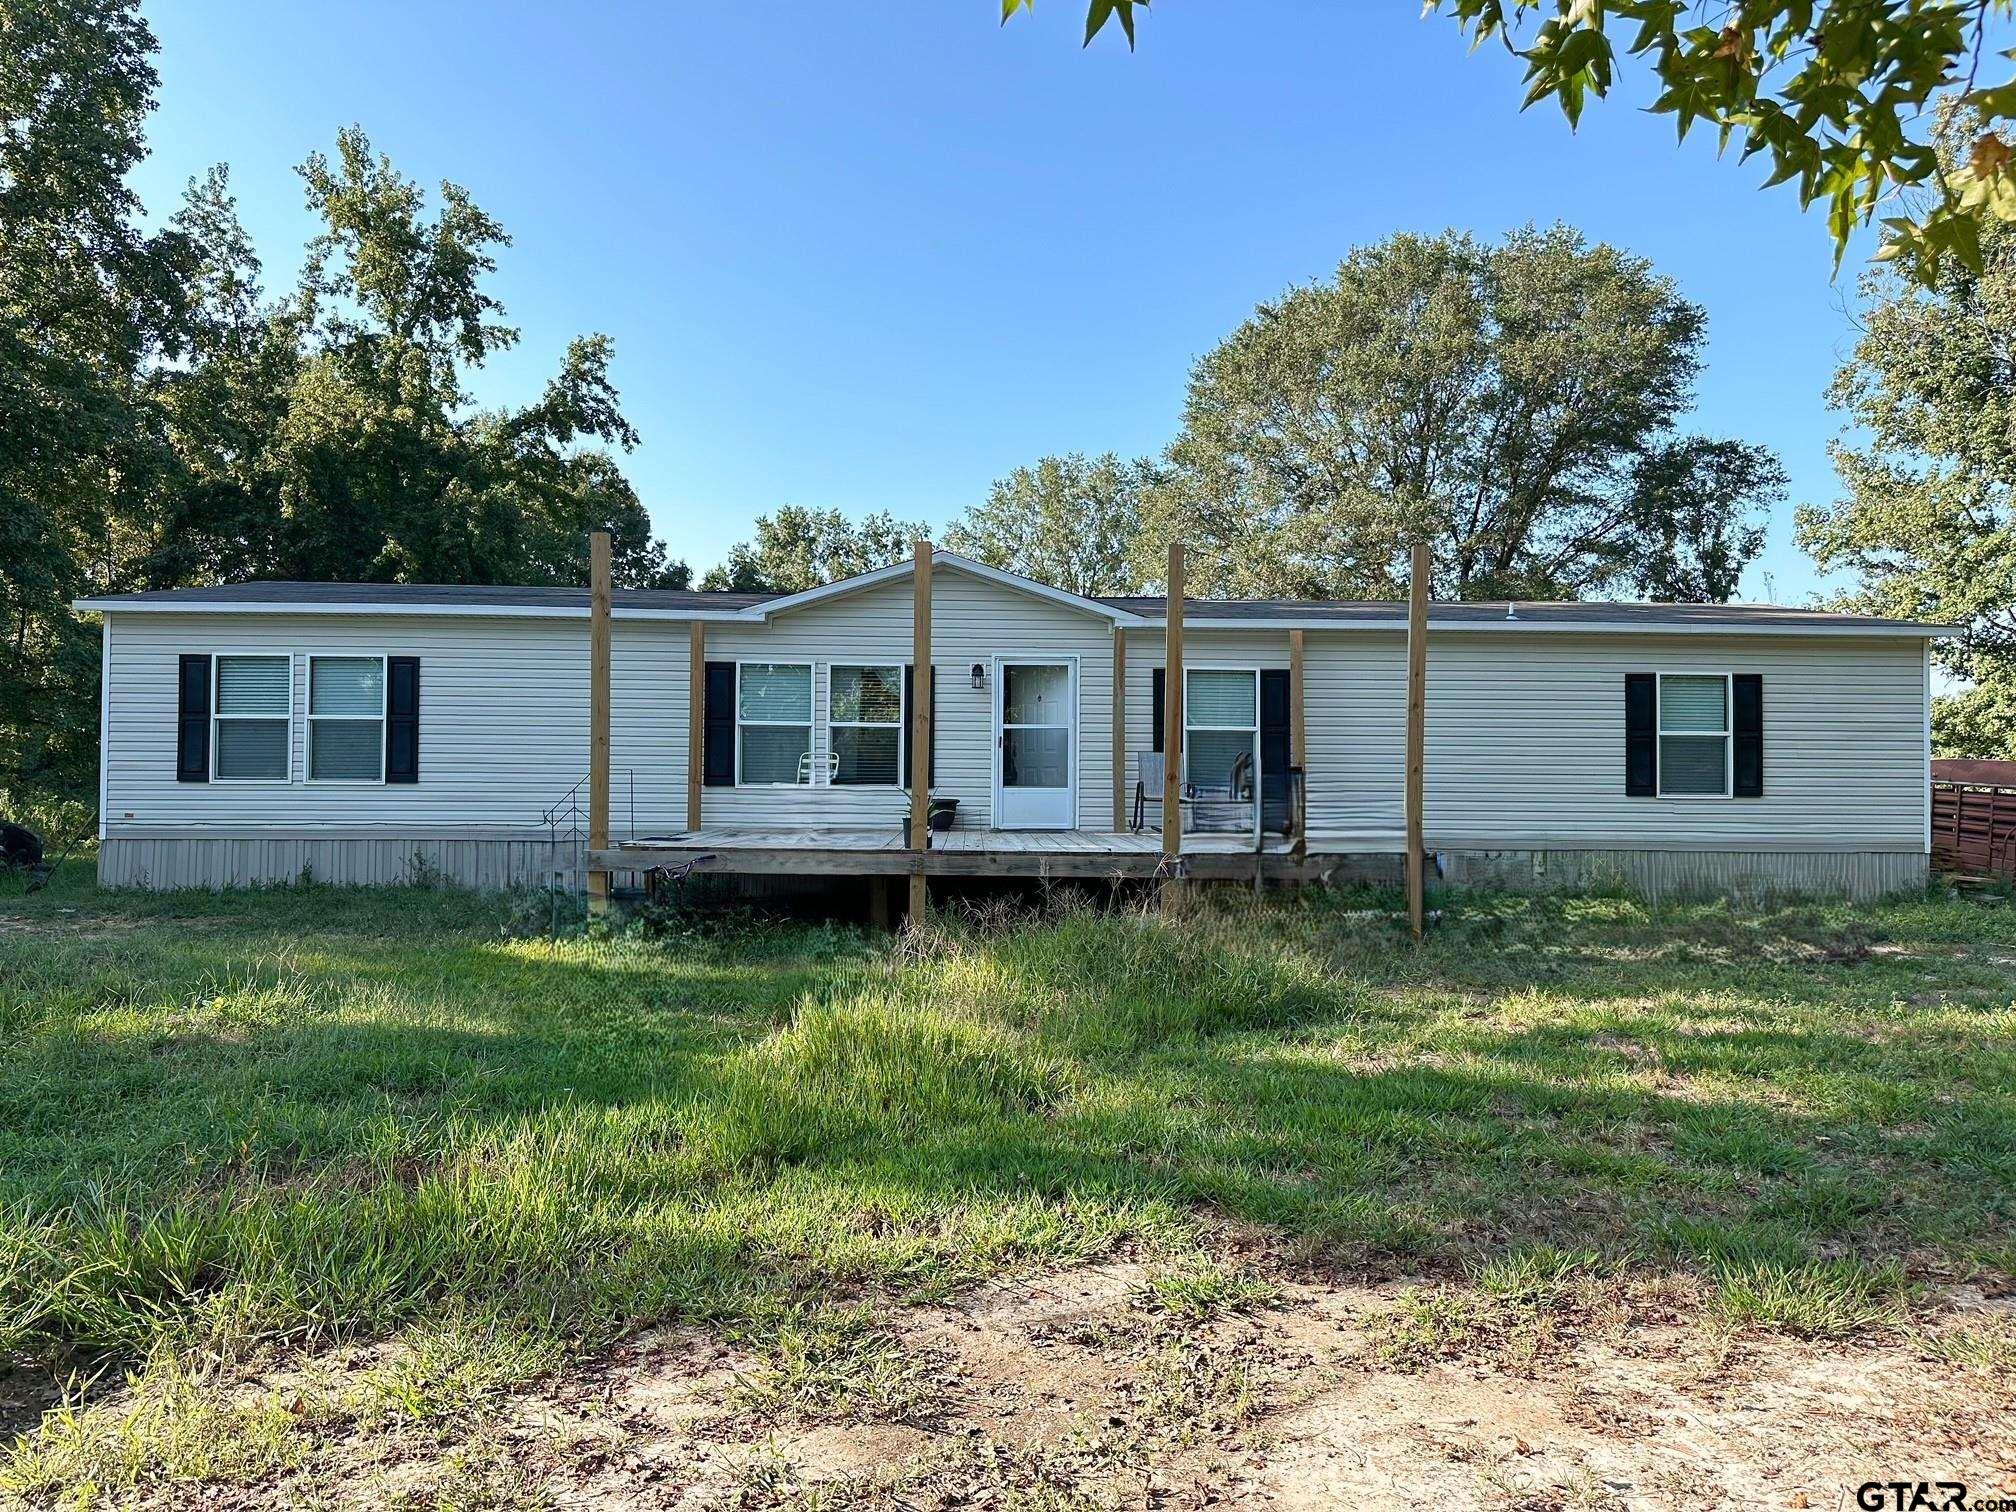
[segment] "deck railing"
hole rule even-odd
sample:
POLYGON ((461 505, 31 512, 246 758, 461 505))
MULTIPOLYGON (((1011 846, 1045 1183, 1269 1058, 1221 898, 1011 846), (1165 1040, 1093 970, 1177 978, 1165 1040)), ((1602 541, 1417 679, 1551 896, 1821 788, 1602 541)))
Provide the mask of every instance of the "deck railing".
MULTIPOLYGON (((586 788, 590 778, 585 773, 552 804, 541 811, 539 823, 549 829, 549 842, 556 852, 564 845, 573 853, 574 859, 571 868, 575 875, 575 884, 579 885, 585 873, 585 858, 589 813, 586 788)), ((627 793, 627 840, 637 840, 635 769, 623 769, 618 773, 612 773, 612 783, 619 776, 623 779, 627 793)))

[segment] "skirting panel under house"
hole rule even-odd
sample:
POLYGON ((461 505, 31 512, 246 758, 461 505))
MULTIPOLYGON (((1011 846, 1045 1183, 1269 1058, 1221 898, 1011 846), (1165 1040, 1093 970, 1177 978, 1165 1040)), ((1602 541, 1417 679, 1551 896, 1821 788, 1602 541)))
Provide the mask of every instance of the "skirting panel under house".
MULTIPOLYGON (((209 889, 311 882, 339 885, 403 885, 433 883, 488 890, 548 886, 579 889, 584 856, 579 842, 541 832, 511 835, 334 837, 314 835, 117 837, 100 842, 99 881, 108 887, 209 889)), ((1925 887, 1930 861, 1924 853, 1875 851, 1525 848, 1436 851, 1440 881, 1452 884, 1564 891, 1621 888, 1655 899, 1708 896, 1761 900, 1777 897, 1846 897, 1860 902, 1925 887)), ((1399 856, 1385 845, 1312 856, 1295 874, 1339 882, 1397 880, 1399 856)), ((941 867, 956 868, 953 856, 933 854, 941 867)))
POLYGON ((1776 897, 1845 897, 1858 902, 1925 888, 1930 877, 1929 856, 1922 852, 1771 850, 1520 849, 1447 852, 1442 857, 1448 882, 1553 891, 1623 888, 1651 899, 1721 896, 1761 902, 1776 897))
POLYGON ((102 886, 154 889, 239 887, 309 882, 342 885, 404 885, 435 883, 487 890, 548 886, 579 888, 582 847, 579 841, 536 836, 459 838, 424 837, 238 837, 108 838, 100 843, 99 880, 102 886))

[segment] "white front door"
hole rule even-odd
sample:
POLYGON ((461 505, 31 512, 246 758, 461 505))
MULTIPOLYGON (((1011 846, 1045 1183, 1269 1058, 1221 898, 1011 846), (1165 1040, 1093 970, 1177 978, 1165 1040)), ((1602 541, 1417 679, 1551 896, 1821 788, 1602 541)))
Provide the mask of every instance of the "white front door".
POLYGON ((1077 667, 1075 661, 1044 661, 996 658, 994 720, 996 740, 994 823, 1002 829, 1074 828, 1076 816, 1077 667))

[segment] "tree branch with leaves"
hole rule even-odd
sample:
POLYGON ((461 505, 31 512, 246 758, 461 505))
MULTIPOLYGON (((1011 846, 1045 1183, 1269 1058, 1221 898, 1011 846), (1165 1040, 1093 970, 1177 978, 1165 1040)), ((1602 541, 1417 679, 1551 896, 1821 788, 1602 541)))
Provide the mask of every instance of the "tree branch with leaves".
MULTIPOLYGON (((1881 258, 1900 259, 1922 283, 1949 257, 1979 271, 1983 226, 2016 220, 2016 160, 2000 129, 2016 117, 2016 76, 2005 67, 2016 51, 1997 46, 1995 32, 2016 14, 2016 0, 1578 0, 1427 0, 1426 11, 1452 17, 1475 46, 1496 40, 1524 64, 1528 107, 1552 99, 1575 126, 1590 100, 1611 94, 1624 60, 1641 60, 1655 81, 1651 111, 1673 117, 1680 137, 1702 124, 1744 160, 1761 156, 1771 165, 1767 185, 1793 184, 1803 206, 1824 205, 1838 261, 1859 227, 1882 222, 1881 258), (1979 119, 1979 130, 1963 154, 1947 160, 1935 149, 1934 104, 1954 101, 1979 119), (1983 77, 1993 58, 1997 76, 1983 77)), ((1140 0, 1090 0, 1086 44, 1117 20, 1132 48, 1140 0)), ((1032 0, 1003 0, 1002 21, 1032 6, 1032 0)))

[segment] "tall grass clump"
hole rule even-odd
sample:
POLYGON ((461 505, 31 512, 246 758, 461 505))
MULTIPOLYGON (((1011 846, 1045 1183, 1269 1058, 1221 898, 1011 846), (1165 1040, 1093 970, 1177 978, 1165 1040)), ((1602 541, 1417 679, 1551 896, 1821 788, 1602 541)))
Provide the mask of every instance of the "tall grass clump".
POLYGON ((1204 905, 1174 918, 1146 909, 1059 908, 1037 915, 1002 915, 947 923, 924 951, 921 968, 937 991, 1027 1028, 1070 1054, 1121 1054, 1238 1031, 1281 1027, 1350 1010, 1356 1000, 1351 985, 1334 976, 1321 957, 1290 934, 1257 927, 1250 905, 1204 905))
POLYGON ((802 1004, 789 1023, 722 1065, 716 1096, 695 1112, 693 1151, 717 1172, 743 1174, 859 1143, 904 1140, 955 1125, 996 1120, 1040 1110, 1066 1097, 1077 1080, 1071 1064, 1030 1037, 954 1003, 938 1003, 927 993, 881 987, 829 1002, 802 1004))

